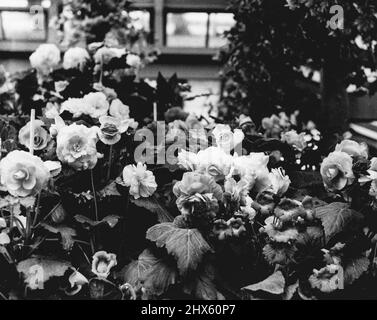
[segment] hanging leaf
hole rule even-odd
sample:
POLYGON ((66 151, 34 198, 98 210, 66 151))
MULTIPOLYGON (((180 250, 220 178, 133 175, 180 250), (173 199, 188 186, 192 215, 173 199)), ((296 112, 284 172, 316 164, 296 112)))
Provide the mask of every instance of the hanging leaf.
POLYGON ((316 171, 293 171, 288 173, 291 180, 292 181, 291 186, 295 188, 301 189, 316 186, 322 186, 323 182, 322 177, 320 173, 316 171))
POLYGON ((126 267, 124 275, 124 283, 128 283, 134 287, 136 287, 136 286, 147 270, 151 268, 157 261, 158 259, 149 251, 151 250, 146 249, 139 255, 138 260, 136 260, 132 262, 126 267))
POLYGON ((170 285, 174 285, 177 281, 178 275, 176 269, 170 266, 160 259, 157 259, 155 263, 151 267, 150 269, 145 272, 141 279, 143 283, 143 286, 149 296, 151 295, 155 297, 158 297, 165 293, 170 286, 170 285))
POLYGON ((362 274, 368 270, 370 264, 370 260, 366 257, 363 257, 356 259, 347 264, 347 265, 344 269, 344 281, 346 285, 348 285, 352 284, 355 280, 359 279, 362 274))
POLYGON ((101 190, 98 193, 101 198, 104 198, 112 196, 121 196, 121 195, 117 189, 116 183, 117 182, 113 181, 101 190))
POLYGON ((89 281, 88 287, 89 285, 89 290, 90 296, 92 299, 101 300, 121 300, 123 296, 122 291, 116 286, 111 282, 105 279, 94 278, 89 281))
POLYGON ((81 215, 75 215, 74 217, 76 221, 83 225, 84 228, 89 229, 93 227, 97 227, 99 225, 103 224, 107 224, 112 228, 114 228, 119 221, 120 217, 116 215, 111 215, 107 216, 100 221, 95 221, 85 216, 81 215))
POLYGON ((308 226, 304 232, 300 232, 298 236, 297 243, 304 245, 321 246, 322 246, 323 242, 323 232, 321 227, 313 226, 308 226))
POLYGON ((51 219, 54 223, 59 224, 63 222, 67 216, 67 212, 65 210, 62 204, 63 203, 58 203, 52 210, 50 213, 51 215, 51 219))
POLYGON ((148 210, 153 213, 157 214, 158 220, 161 223, 168 222, 172 222, 174 219, 170 214, 168 210, 162 206, 156 198, 152 196, 152 197, 147 198, 131 199, 131 202, 135 204, 136 206, 144 208, 148 210))
POLYGON ((195 298, 203 300, 225 300, 224 296, 218 291, 214 283, 215 279, 215 267, 211 264, 207 263, 201 267, 197 277, 196 277, 188 283, 186 283, 184 289, 186 293, 194 296, 195 298))
POLYGON ((73 246, 75 241, 73 237, 77 235, 76 231, 73 229, 69 227, 63 226, 54 227, 45 223, 42 223, 41 226, 48 231, 55 234, 60 234, 63 248, 64 250, 69 251, 71 250, 73 246))
POLYGON ((348 204, 344 203, 335 202, 328 205, 316 208, 315 213, 315 217, 320 219, 324 228, 325 236, 327 242, 336 235, 341 232, 358 227, 363 219, 362 215, 356 211, 350 208, 348 204))
POLYGON ((201 234, 198 229, 182 229, 178 228, 172 223, 163 223, 151 227, 147 232, 147 239, 153 242, 155 242, 158 247, 165 247, 170 255, 171 254, 176 258, 179 271, 182 276, 191 270, 195 270, 202 259, 205 253, 209 252, 211 248, 201 234))
POLYGON ((29 197, 21 198, 20 199, 20 204, 24 207, 28 209, 29 208, 33 208, 36 200, 36 197, 30 196, 29 197))
POLYGON ((18 263, 17 268, 18 272, 23 274, 26 285, 33 290, 38 289, 42 289, 45 282, 54 277, 62 277, 68 269, 72 267, 70 262, 39 256, 34 256, 34 257, 24 260, 18 263))
POLYGON ((83 225, 84 228, 88 228, 96 226, 98 222, 96 222, 89 218, 83 215, 75 215, 74 218, 76 221, 83 225))
POLYGON ((283 298, 285 300, 291 300, 297 291, 299 287, 299 282, 298 279, 295 283, 288 286, 287 287, 284 293, 283 298))
POLYGON ((163 260, 159 259, 153 255, 150 250, 146 249, 139 255, 138 260, 131 262, 126 268, 124 276, 124 282, 128 283, 134 287, 143 286, 149 296, 157 297, 163 294, 168 288, 168 287, 176 282, 177 274, 176 270, 172 267, 166 264, 163 260))
POLYGON ((106 223, 111 227, 109 228, 114 228, 119 221, 120 217, 115 215, 109 215, 102 219, 103 220, 99 223, 106 223))
POLYGON ((284 293, 285 283, 285 279, 281 271, 277 271, 263 281, 256 284, 250 285, 246 287, 242 288, 243 290, 255 292, 260 290, 274 295, 280 295, 284 293))

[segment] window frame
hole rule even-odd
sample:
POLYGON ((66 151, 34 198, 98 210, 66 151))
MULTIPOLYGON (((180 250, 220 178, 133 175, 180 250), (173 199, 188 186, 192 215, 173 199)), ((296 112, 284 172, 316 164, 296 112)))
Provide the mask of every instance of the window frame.
POLYGON ((163 12, 163 22, 164 26, 163 31, 163 44, 164 48, 172 50, 187 50, 185 49, 196 50, 215 51, 220 48, 214 47, 209 46, 210 42, 210 38, 211 14, 222 13, 226 13, 233 14, 229 10, 217 8, 218 9, 206 8, 206 9, 198 7, 189 7, 191 6, 183 7, 177 7, 165 6, 163 12), (205 41, 204 46, 198 47, 176 47, 167 45, 167 28, 168 14, 171 13, 175 14, 192 13, 207 13, 206 30, 205 41))
POLYGON ((154 44, 155 23, 155 12, 153 7, 147 6, 149 7, 133 6, 129 6, 131 7, 127 9, 128 14, 129 13, 133 11, 145 11, 149 13, 149 32, 147 32, 148 36, 147 36, 149 44, 154 44))
POLYGON ((49 37, 49 9, 41 6, 43 10, 44 18, 44 27, 45 35, 43 39, 26 39, 28 38, 22 39, 13 40, 7 38, 6 35, 3 23, 4 23, 2 15, 2 12, 22 12, 29 13, 30 15, 30 10, 32 6, 30 3, 28 7, 0 7, 0 43, 10 42, 23 43, 32 43, 30 44, 36 43, 38 44, 43 43, 48 41, 49 37))

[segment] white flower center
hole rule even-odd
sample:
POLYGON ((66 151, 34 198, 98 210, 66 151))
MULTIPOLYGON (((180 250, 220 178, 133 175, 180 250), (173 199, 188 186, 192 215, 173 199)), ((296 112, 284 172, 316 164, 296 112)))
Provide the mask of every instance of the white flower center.
POLYGON ((27 177, 27 173, 23 170, 20 170, 16 171, 13 175, 13 177, 17 180, 22 180, 26 178, 27 177))
POLYGON ((108 264, 106 261, 101 261, 98 263, 97 270, 100 273, 105 273, 107 272, 108 264))

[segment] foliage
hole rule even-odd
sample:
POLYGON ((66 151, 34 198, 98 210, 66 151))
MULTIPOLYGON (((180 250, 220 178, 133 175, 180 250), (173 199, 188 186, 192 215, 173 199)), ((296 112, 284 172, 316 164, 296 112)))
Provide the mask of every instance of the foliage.
MULTIPOLYGON (((60 51, 50 45, 39 47, 31 60, 33 68, 24 74, 5 77, 5 93, 10 102, 0 120, 1 153, 0 170, 0 266, 4 276, 0 280, 1 296, 7 299, 202 299, 206 300, 241 299, 326 299, 350 297, 376 298, 374 284, 376 265, 377 221, 374 216, 377 205, 377 159, 369 157, 367 146, 348 139, 340 141, 329 154, 321 148, 322 135, 312 120, 308 121, 297 111, 290 112, 280 109, 264 118, 258 128, 251 117, 243 113, 229 120, 217 118, 213 121, 185 112, 182 108, 188 86, 179 83, 177 75, 166 80, 160 73, 155 85, 139 77, 142 61, 136 52, 98 42, 87 49, 65 53, 60 65, 60 51), (157 120, 153 113, 157 105, 157 120)), ((91 2, 93 10, 105 11, 98 2, 91 2)))
POLYGON ((229 44, 220 56, 225 63, 223 73, 226 84, 226 92, 224 100, 229 118, 236 114, 248 112, 256 121, 275 112, 275 106, 298 109, 306 119, 311 119, 321 124, 321 131, 327 136, 328 132, 342 134, 346 128, 344 123, 347 118, 347 99, 345 91, 349 84, 354 84, 357 88, 364 87, 373 95, 376 87, 376 78, 369 76, 365 69, 376 70, 375 52, 376 16, 377 9, 373 1, 340 1, 282 0, 271 2, 259 0, 232 0, 229 8, 235 15, 236 24, 228 33, 229 44), (337 27, 339 22, 331 8, 339 4, 344 14, 344 28, 334 28, 330 22, 334 20, 337 27), (323 70, 321 89, 312 81, 313 72, 323 70), (340 102, 334 96, 342 97, 340 102))

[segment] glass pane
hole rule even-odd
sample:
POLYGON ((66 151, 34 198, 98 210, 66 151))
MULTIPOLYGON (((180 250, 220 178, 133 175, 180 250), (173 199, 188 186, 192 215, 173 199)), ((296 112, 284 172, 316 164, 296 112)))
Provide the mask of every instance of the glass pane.
POLYGON ((12 11, 1 11, 1 18, 3 26, 4 38, 8 40, 45 40, 46 36, 45 21, 45 17, 44 13, 37 13, 32 15, 28 12, 12 11))
POLYGON ((6 7, 11 8, 9 7, 16 8, 27 8, 28 6, 28 0, 0 0, 0 7, 6 7))
POLYGON ((150 32, 151 26, 150 16, 150 12, 149 12, 145 10, 134 10, 129 12, 129 16, 131 17, 134 22, 134 27, 138 30, 143 30, 147 32, 150 32))
POLYGON ((166 36, 166 45, 169 47, 205 47, 207 28, 207 23, 208 13, 188 12, 186 13, 167 13, 166 36))
POLYGON ((210 13, 210 28, 209 47, 213 48, 217 48, 222 46, 226 44, 226 40, 223 34, 227 31, 231 29, 235 22, 234 17, 232 13, 210 13))
POLYGON ((221 84, 219 80, 189 80, 188 82, 191 87, 191 95, 199 95, 196 99, 184 101, 184 107, 185 111, 199 115, 203 115, 208 118, 208 112, 212 111, 211 115, 215 115, 216 107, 218 104, 220 97, 221 88, 221 84))

